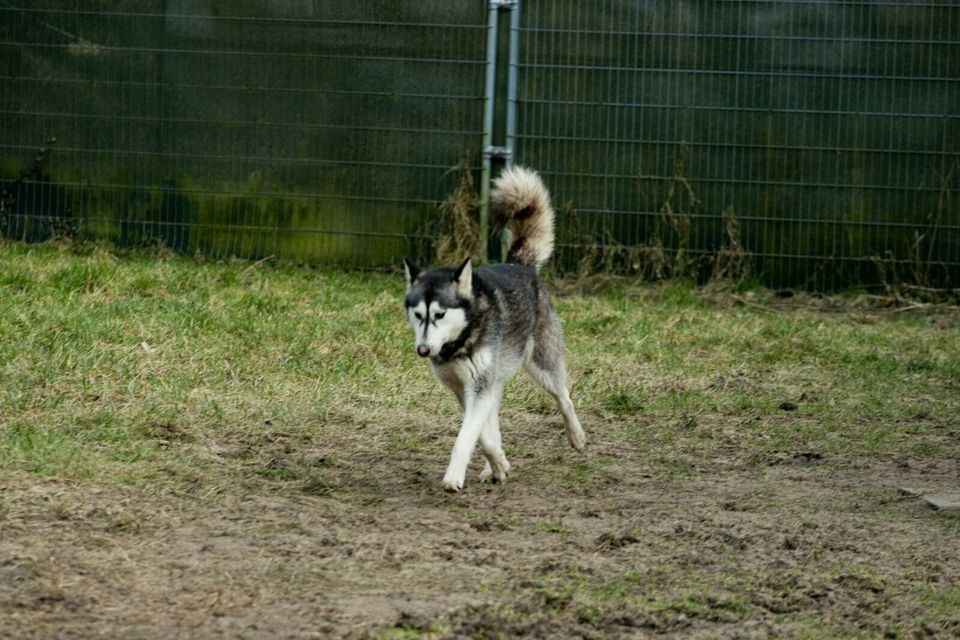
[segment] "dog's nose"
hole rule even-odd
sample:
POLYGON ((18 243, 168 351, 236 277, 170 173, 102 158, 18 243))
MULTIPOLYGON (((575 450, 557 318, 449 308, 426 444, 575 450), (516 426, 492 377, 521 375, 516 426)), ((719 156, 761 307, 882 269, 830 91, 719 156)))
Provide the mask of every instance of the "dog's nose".
POLYGON ((430 352, 429 348, 425 345, 418 345, 416 349, 418 354, 422 357, 428 356, 430 352))

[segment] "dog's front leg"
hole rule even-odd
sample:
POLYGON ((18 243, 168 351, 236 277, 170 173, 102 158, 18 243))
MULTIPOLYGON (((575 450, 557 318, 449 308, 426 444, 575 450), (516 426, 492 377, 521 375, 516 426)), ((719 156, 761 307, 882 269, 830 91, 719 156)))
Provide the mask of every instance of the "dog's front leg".
POLYGON ((464 420, 452 451, 448 467, 442 483, 444 490, 451 492, 459 492, 463 487, 467 468, 474 449, 480 437, 482 430, 492 416, 492 412, 497 410, 499 397, 495 388, 489 388, 478 394, 466 393, 464 405, 465 411, 464 420))

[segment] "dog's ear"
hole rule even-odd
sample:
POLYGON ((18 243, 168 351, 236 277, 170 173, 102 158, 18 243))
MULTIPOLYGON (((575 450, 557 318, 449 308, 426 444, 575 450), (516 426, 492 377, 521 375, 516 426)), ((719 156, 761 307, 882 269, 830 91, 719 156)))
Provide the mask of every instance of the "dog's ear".
POLYGON ((456 270, 454 277, 457 287, 457 293, 464 298, 470 298, 472 295, 472 272, 471 259, 469 256, 456 270))
POLYGON ((411 287, 413 282, 417 278, 421 271, 421 269, 408 258, 404 257, 403 260, 408 291, 411 287))

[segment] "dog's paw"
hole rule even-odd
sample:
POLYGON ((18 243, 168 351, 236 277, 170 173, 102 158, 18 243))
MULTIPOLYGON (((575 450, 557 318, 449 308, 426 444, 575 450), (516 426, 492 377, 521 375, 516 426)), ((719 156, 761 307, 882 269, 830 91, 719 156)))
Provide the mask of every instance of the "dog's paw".
POLYGON ((494 476, 497 482, 504 483, 507 479, 509 475, 511 468, 510 464, 504 456, 500 463, 499 468, 494 468, 494 476))
POLYGON ((478 475, 479 482, 491 482, 502 483, 506 482, 511 468, 509 462, 504 458, 500 464, 495 468, 487 461, 483 470, 478 475))
POLYGON ((583 451, 586 445, 586 437, 585 433, 581 427, 578 426, 574 429, 568 429, 567 434, 568 440, 570 444, 576 451, 581 452, 583 451))
POLYGON ((490 482, 494 480, 494 474, 491 466, 488 460, 485 465, 483 469, 478 475, 478 480, 485 483, 490 482))
POLYGON ((443 490, 449 493, 459 493, 463 487, 464 481, 463 476, 455 477, 450 474, 447 474, 442 481, 443 490))

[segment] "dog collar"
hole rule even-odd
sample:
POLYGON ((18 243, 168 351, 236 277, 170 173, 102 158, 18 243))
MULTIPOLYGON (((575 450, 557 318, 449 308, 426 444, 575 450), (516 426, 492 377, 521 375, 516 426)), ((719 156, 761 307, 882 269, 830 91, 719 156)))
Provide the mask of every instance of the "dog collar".
POLYGON ((463 348, 467 341, 470 331, 465 329, 456 340, 444 344, 441 349, 437 357, 441 360, 450 360, 463 348))

